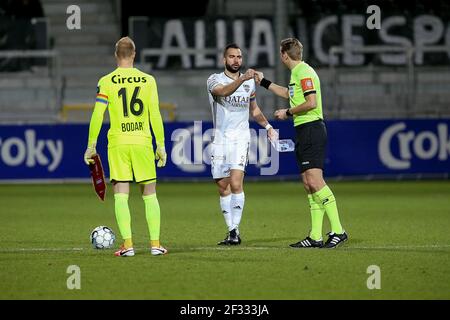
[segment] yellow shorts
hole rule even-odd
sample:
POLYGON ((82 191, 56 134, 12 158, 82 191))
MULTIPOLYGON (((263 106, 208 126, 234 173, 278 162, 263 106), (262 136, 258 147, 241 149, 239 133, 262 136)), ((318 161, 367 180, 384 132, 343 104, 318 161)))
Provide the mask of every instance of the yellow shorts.
POLYGON ((108 160, 110 172, 110 180, 120 182, 130 182, 134 181, 145 184, 147 183, 156 182, 156 177, 155 158, 153 148, 149 146, 139 145, 119 145, 112 147, 108 147, 108 160))

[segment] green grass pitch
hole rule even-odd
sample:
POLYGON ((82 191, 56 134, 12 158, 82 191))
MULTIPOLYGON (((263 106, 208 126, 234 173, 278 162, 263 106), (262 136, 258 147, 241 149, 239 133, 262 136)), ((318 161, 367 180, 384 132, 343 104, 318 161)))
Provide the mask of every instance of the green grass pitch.
MULTIPOLYGON (((148 236, 143 203, 136 186, 131 189, 130 205, 136 256, 129 258, 113 257, 113 250, 96 250, 90 247, 89 232, 98 225, 108 225, 119 236, 114 214, 112 188, 108 186, 106 203, 99 202, 89 184, 38 185, 0 185, 0 281, 2 285, 0 299, 304 299, 450 299, 450 183, 446 181, 420 181, 393 182, 334 182, 329 183, 336 196, 343 224, 350 237, 349 241, 336 250, 311 250, 291 249, 287 245, 306 235, 311 224, 306 197, 300 182, 245 182, 246 202, 241 228, 243 243, 238 247, 218 247, 215 243, 223 238, 226 232, 219 208, 217 191, 213 183, 159 183, 158 196, 162 212, 162 244, 168 248, 169 255, 152 257, 147 248, 148 236), (79 266, 81 273, 81 290, 68 290, 66 283, 68 277, 67 268, 70 264, 79 266), (369 265, 378 265, 381 271, 381 289, 368 290, 367 284, 369 265)), ((325 218, 324 233, 330 229, 325 218)), ((119 238, 114 247, 121 243, 119 238)))

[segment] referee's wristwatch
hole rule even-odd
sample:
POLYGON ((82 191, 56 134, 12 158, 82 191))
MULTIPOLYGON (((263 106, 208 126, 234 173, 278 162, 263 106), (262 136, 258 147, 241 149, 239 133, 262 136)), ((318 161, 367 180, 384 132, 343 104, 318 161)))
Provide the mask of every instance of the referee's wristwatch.
POLYGON ((290 109, 286 109, 286 116, 291 117, 294 115, 290 112, 290 109))

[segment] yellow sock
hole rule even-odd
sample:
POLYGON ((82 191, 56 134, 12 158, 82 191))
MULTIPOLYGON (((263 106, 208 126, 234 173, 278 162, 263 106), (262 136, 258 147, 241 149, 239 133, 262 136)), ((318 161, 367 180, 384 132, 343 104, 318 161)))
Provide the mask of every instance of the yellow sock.
POLYGON ((134 247, 133 246, 132 239, 130 238, 126 239, 124 239, 124 246, 126 249, 134 247))
POLYGON ((158 240, 151 240, 150 243, 151 243, 151 247, 160 247, 160 241, 158 240))

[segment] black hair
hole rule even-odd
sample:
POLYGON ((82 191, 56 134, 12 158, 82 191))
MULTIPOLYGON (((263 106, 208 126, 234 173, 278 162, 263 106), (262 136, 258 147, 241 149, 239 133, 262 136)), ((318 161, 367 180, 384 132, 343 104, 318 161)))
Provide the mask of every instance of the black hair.
POLYGON ((226 57, 226 52, 227 54, 228 49, 240 49, 240 47, 235 43, 231 43, 227 45, 226 45, 223 51, 223 56, 226 57))

